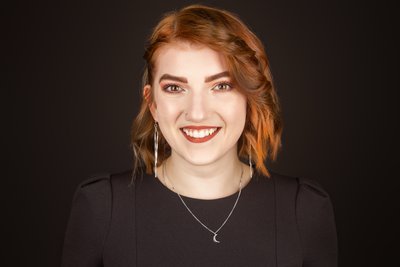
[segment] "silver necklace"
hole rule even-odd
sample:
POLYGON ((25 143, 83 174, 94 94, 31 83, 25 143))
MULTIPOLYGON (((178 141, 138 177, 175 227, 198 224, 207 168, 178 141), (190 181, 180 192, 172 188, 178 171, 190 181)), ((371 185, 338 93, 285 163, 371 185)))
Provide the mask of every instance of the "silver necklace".
POLYGON ((213 234, 213 242, 217 243, 221 243, 220 242, 217 238, 218 233, 228 221, 236 207, 237 204, 240 198, 242 187, 243 167, 241 169, 241 173, 239 185, 239 189, 237 197, 235 202, 231 210, 228 215, 224 221, 218 229, 214 231, 207 226, 193 213, 185 202, 182 197, 175 189, 174 185, 170 179, 168 177, 166 171, 166 163, 163 164, 163 169, 164 179, 166 179, 170 182, 172 186, 172 190, 176 193, 183 204, 188 211, 198 223, 204 227, 207 230, 213 234))

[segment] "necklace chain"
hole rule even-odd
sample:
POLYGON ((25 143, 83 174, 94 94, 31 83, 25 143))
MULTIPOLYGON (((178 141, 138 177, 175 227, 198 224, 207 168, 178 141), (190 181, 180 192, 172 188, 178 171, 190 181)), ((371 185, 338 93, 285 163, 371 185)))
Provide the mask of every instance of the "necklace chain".
POLYGON ((234 204, 231 210, 228 215, 224 221, 218 229, 214 231, 211 229, 200 220, 191 210, 185 202, 182 197, 175 189, 174 185, 170 179, 168 178, 166 170, 166 163, 164 163, 163 166, 163 170, 164 180, 166 179, 170 182, 172 186, 172 190, 177 194, 182 203, 195 220, 207 230, 213 234, 213 240, 216 244, 221 242, 216 239, 218 233, 228 221, 236 207, 241 195, 242 185, 243 171, 243 167, 241 168, 241 172, 239 184, 239 190, 234 204))

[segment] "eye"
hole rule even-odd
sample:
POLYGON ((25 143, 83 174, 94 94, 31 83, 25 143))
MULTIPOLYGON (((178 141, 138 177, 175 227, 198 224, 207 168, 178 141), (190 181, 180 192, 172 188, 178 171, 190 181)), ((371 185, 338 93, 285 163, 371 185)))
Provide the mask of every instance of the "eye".
POLYGON ((233 89, 233 87, 230 83, 226 82, 222 82, 220 83, 219 83, 213 87, 213 90, 216 91, 228 91, 232 89, 233 89))
POLYGON ((175 84, 167 84, 162 87, 165 92, 170 93, 178 93, 184 91, 184 89, 179 86, 175 84))

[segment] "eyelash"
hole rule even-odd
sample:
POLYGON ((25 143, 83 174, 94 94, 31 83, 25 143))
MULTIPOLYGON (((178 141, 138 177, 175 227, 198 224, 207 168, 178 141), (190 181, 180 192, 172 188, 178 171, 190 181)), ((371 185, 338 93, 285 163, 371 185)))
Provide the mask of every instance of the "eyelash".
MULTIPOLYGON (((222 82, 219 82, 213 86, 212 85, 212 90, 217 91, 229 91, 233 89, 233 85, 229 82, 225 81, 220 81, 222 82), (220 86, 228 87, 229 88, 219 89, 216 88, 220 86)), ((181 92, 185 90, 185 89, 176 84, 172 84, 174 83, 170 84, 166 84, 163 86, 162 87, 163 91, 168 92, 166 93, 176 94, 181 92), (175 90, 171 90, 171 87, 176 87, 175 90)))
POLYGON ((229 91, 233 89, 233 85, 229 82, 225 81, 223 81, 218 83, 212 87, 214 89, 212 90, 219 91, 229 91), (215 89, 220 86, 226 86, 229 88, 221 89, 215 89))
POLYGON ((167 92, 168 93, 178 93, 184 90, 184 89, 179 86, 180 85, 174 84, 167 84, 162 87, 163 91, 167 92), (175 87, 179 90, 171 90, 171 87, 175 87))

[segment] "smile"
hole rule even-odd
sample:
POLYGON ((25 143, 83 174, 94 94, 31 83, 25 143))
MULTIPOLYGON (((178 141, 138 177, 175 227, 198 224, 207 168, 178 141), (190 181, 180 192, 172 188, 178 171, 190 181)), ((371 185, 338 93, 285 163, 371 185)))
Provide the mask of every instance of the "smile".
POLYGON ((198 143, 205 142, 209 140, 215 136, 219 131, 222 128, 218 127, 183 127, 185 128, 181 128, 182 133, 183 133, 187 140, 194 143, 198 143))

